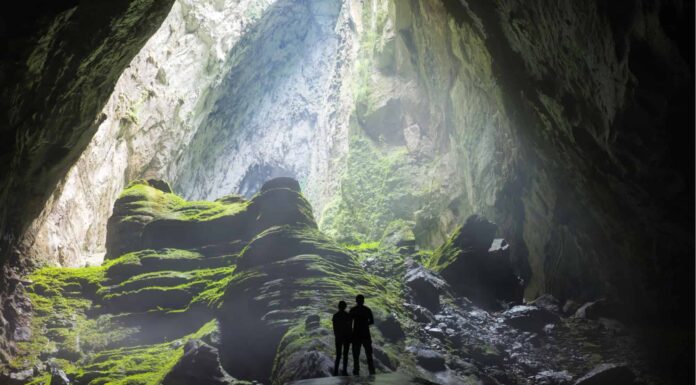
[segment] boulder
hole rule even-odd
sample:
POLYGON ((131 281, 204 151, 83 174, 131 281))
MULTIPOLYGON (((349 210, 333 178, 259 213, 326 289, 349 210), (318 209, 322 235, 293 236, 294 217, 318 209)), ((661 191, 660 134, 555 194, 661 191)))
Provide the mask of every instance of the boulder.
POLYGON ((545 325, 559 321, 559 317, 545 309, 534 306, 524 305, 518 305, 504 312, 503 315, 504 322, 511 326, 524 331, 537 332, 542 331, 545 325))
POLYGON ((250 215, 254 218, 253 229, 252 233, 257 234, 270 227, 286 225, 295 226, 317 228, 311 205, 309 203, 300 192, 299 189, 283 188, 271 188, 264 190, 257 194, 250 200, 248 208, 250 215))
POLYGON ((545 370, 547 371, 542 371, 533 377, 533 385, 567 385, 571 384, 572 376, 566 371, 555 371, 545 370))
POLYGON ((561 308, 559 300, 552 295, 547 293, 540 296, 528 304, 541 308, 542 308, 552 313, 557 314, 561 314, 561 308))
POLYGON ((318 315, 314 314, 306 317, 305 322, 305 330, 309 331, 317 329, 320 327, 320 318, 318 315))
POLYGON ((569 316, 574 315, 581 305, 577 302, 573 300, 569 299, 570 300, 566 300, 565 304, 564 304, 562 309, 563 313, 565 316, 569 316))
POLYGON ((414 264, 405 274, 405 283, 412 291, 415 302, 433 312, 438 312, 440 308, 439 296, 446 286, 445 282, 430 271, 418 264, 414 264))
POLYGON ((416 361, 418 365, 431 372, 437 372, 446 370, 445 361, 445 357, 440 353, 436 351, 428 349, 415 348, 414 353, 416 357, 416 361))
POLYGON ((504 239, 495 239, 496 225, 477 215, 472 215, 467 219, 466 223, 455 231, 448 241, 435 251, 429 264, 432 269, 440 273, 456 294, 467 297, 478 305, 488 309, 498 308, 500 302, 521 302, 523 291, 520 281, 514 272, 510 259, 509 246, 504 239))
POLYGON ((609 301, 603 298, 595 301, 585 303, 585 304, 579 307, 575 313, 574 317, 593 320, 597 320, 601 317, 608 318, 619 318, 620 316, 619 304, 609 301))
POLYGON ((377 323, 377 327, 385 338, 386 339, 392 342, 400 341, 405 338, 405 334, 400 323, 392 313, 382 321, 377 323))
POLYGON ((217 349, 199 340, 189 340, 184 347, 184 354, 164 378, 162 382, 163 385, 188 385, 192 384, 209 385, 229 385, 235 382, 235 379, 228 375, 220 365, 220 363, 217 349))
POLYGON ((599 365, 577 380, 573 385, 631 385, 635 384, 635 374, 625 364, 615 364, 608 363, 599 365))

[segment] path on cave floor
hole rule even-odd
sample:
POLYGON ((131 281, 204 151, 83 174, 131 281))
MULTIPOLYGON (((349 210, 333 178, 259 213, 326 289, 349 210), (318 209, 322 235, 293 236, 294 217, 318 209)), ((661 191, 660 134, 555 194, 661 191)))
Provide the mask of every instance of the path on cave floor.
POLYGON ((308 379, 295 381, 285 385, 393 385, 397 384, 402 385, 436 385, 432 382, 421 378, 411 376, 401 373, 389 373, 385 374, 379 374, 371 376, 366 375, 358 376, 343 376, 308 379))

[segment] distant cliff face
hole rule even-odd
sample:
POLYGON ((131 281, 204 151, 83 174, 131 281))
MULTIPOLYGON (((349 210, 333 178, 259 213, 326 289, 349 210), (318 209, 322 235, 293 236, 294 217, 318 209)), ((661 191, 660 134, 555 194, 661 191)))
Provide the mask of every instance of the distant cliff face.
MULTIPOLYGON (((86 149, 73 147, 70 163, 41 173, 61 181, 46 202, 34 201, 34 210, 15 215, 34 224, 21 236, 24 259, 72 266, 99 261, 104 250, 106 222, 117 194, 132 179, 158 176, 173 181, 174 190, 190 199, 211 199, 234 192, 250 195, 268 178, 287 175, 298 179, 315 212, 320 229, 344 244, 378 240, 398 229, 412 230, 417 246, 432 250, 471 214, 480 213, 498 224, 499 234, 508 240, 516 272, 524 278, 529 298, 548 291, 562 298, 588 299, 609 295, 635 308, 639 300, 655 303, 658 296, 675 299, 662 304, 668 309, 686 300, 679 293, 691 293, 693 180, 691 166, 678 155, 691 152, 693 86, 692 33, 685 27, 690 7, 678 1, 654 5, 633 2, 607 6, 604 2, 440 1, 352 0, 270 1, 177 1, 166 20, 121 75, 103 113, 103 120, 86 149)), ((37 134, 27 138, 26 149, 54 138, 37 134)), ((64 115, 83 125, 95 119, 68 113, 64 115)), ((13 186, 29 186, 29 180, 12 178, 13 186)), ((30 202, 18 194, 16 202, 30 202)))

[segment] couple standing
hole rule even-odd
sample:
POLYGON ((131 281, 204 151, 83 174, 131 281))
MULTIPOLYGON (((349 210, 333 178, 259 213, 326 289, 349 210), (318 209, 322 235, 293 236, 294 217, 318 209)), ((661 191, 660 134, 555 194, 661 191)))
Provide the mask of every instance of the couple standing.
POLYGON ((372 346, 369 326, 375 322, 371 310, 366 306, 364 306, 364 295, 356 295, 356 305, 351 308, 349 312, 345 311, 347 305, 345 301, 340 301, 338 305, 339 311, 333 315, 332 321, 335 338, 336 350, 336 357, 334 369, 334 375, 338 375, 338 369, 341 357, 343 355, 343 366, 342 375, 347 375, 348 350, 351 343, 354 362, 353 371, 354 376, 359 374, 359 359, 361 346, 364 347, 369 371, 370 375, 375 374, 372 353, 372 346))

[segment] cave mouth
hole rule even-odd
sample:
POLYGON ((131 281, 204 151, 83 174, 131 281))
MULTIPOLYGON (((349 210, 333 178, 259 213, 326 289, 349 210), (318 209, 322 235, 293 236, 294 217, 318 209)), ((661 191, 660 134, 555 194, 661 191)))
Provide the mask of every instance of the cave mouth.
MULTIPOLYGON (((18 354, 4 378, 64 377, 81 382, 135 381, 139 383, 234 383, 232 376, 275 383, 332 375, 331 315, 338 300, 365 293, 375 313, 374 360, 381 375, 391 372, 404 384, 448 381, 586 383, 607 376, 629 383, 689 378, 693 315, 685 305, 692 296, 693 217, 675 208, 691 207, 693 187, 669 153, 676 134, 666 128, 691 113, 686 103, 670 103, 685 94, 683 83, 693 79, 693 66, 663 21, 678 5, 634 6, 625 13, 589 1, 552 7, 481 2, 367 0, 177 0, 156 31, 120 75, 96 122, 96 132, 80 155, 58 142, 40 153, 49 163, 75 158, 16 245, 28 279, 11 277, 8 291, 22 292, 7 305, 13 326, 0 333, 0 353, 18 354)), ((85 21, 79 7, 62 12, 55 24, 85 21)), ((36 175, 61 169, 41 165, 36 175)))

